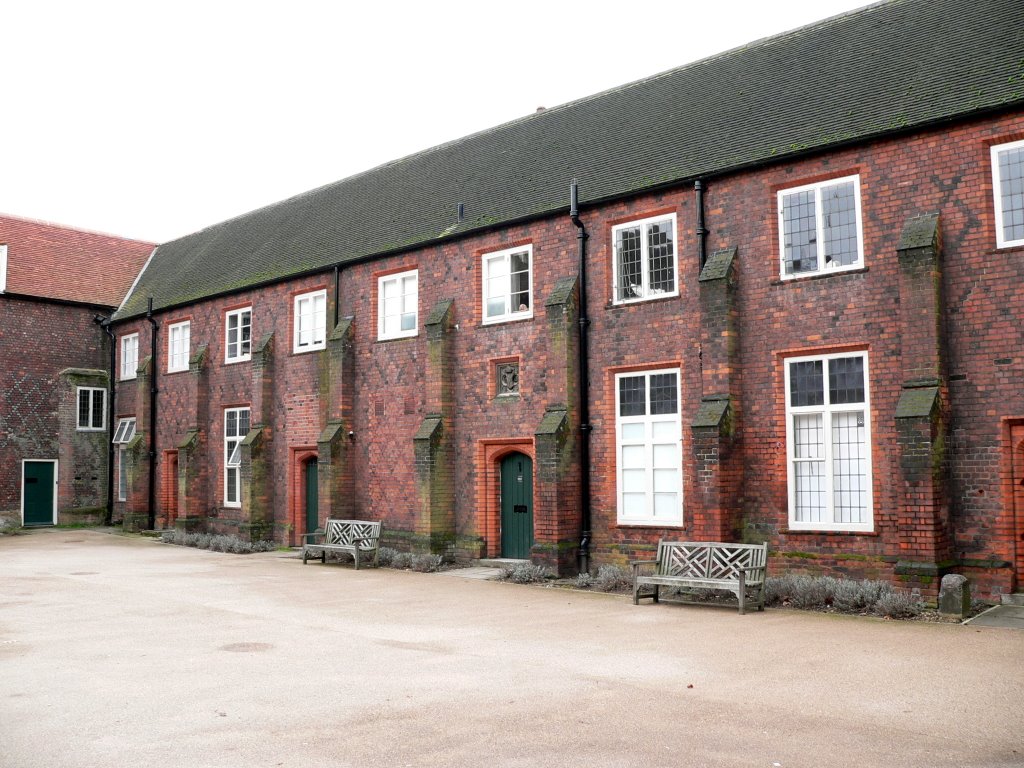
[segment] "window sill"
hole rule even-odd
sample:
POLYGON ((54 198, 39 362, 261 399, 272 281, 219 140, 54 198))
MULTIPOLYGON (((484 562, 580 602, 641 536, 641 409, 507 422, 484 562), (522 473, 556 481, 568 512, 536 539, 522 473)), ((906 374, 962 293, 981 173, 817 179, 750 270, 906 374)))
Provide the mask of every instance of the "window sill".
POLYGON ((480 322, 480 327, 489 327, 502 325, 530 320, 534 319, 534 312, 519 314, 512 316, 504 316, 500 318, 492 319, 485 319, 480 322))
POLYGON ((165 375, 171 375, 183 373, 187 373, 190 369, 186 367, 187 368, 182 368, 171 370, 170 369, 165 372, 165 375))
POLYGON ((315 352, 323 351, 326 347, 326 344, 302 349, 293 349, 290 356, 296 356, 303 355, 315 352))
POLYGON ((661 302, 680 298, 680 294, 676 292, 674 293, 654 296, 619 302, 609 301, 605 306, 606 310, 622 309, 634 306, 641 306, 653 303, 661 302))
POLYGON ((137 380, 138 376, 132 376, 130 377, 123 377, 118 380, 120 382, 133 381, 137 380))
POLYGON ((247 356, 228 359, 225 359, 224 365, 230 365, 247 362, 251 361, 251 355, 247 355, 247 356))
POLYGON ((862 266, 849 269, 835 270, 783 278, 776 278, 769 283, 773 286, 778 286, 790 284, 796 282, 801 282, 826 279, 847 275, 857 275, 866 274, 870 269, 866 266, 862 266))
POLYGON ((106 431, 106 427, 77 427, 76 430, 77 432, 96 433, 101 433, 106 431))
POLYGON ((858 531, 844 530, 822 529, 810 529, 798 528, 800 529, 785 528, 778 531, 779 535, 812 535, 845 536, 880 537, 879 531, 858 531))
POLYGON ((631 521, 629 522, 618 522, 612 527, 615 529, 638 529, 649 530, 661 528, 666 529, 680 530, 685 528, 684 522, 653 522, 647 523, 643 522, 631 521))

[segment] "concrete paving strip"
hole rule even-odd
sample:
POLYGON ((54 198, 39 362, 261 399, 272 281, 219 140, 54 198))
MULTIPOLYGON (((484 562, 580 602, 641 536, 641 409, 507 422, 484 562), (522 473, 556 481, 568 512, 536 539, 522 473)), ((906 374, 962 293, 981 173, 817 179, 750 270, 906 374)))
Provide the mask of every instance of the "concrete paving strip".
POLYGON ((1020 726, 1024 716, 1024 633, 972 624, 914 623, 778 610, 739 616, 735 608, 633 604, 629 597, 385 569, 306 565, 274 552, 241 557, 86 531, 48 530, 0 538, 0 767, 5 768, 183 768, 422 766, 513 768, 537 766, 792 768, 839 766, 862 768, 994 768, 1024 765, 1020 726))
POLYGON ((501 576, 502 570, 497 568, 484 567, 480 566, 438 571, 436 575, 469 579, 486 580, 496 580, 501 576))
POLYGON ((1024 606, 1008 605, 999 605, 993 607, 964 623, 973 626, 1002 627, 1024 630, 1024 606))

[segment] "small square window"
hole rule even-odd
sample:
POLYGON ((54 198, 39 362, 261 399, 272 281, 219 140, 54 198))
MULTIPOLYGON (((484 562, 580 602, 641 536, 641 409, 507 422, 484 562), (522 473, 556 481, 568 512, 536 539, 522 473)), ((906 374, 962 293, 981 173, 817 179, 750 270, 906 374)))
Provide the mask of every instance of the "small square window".
POLYGON ((418 270, 411 271, 380 277, 378 281, 378 338, 382 340, 415 336, 418 332, 418 270))
POLYGON ((992 147, 991 151, 997 243, 998 248, 1024 245, 1024 140, 992 147))
POLYGON ((230 363, 243 361, 251 359, 251 321, 252 311, 249 307, 228 312, 225 314, 226 352, 225 360, 230 363))
POLYGON ((648 218, 615 226, 612 230, 614 258, 614 304, 678 295, 676 233, 676 214, 648 218))
POLYGON ((859 177, 851 176, 784 190, 778 193, 778 208, 781 263, 781 278, 787 279, 830 271, 840 271, 863 267, 859 177))
POLYGON ((532 245, 527 245, 483 255, 483 323, 492 323, 532 317, 532 245))
POLYGON ((101 388, 83 387, 77 387, 77 430, 82 431, 102 431, 105 427, 105 416, 106 390, 101 388))
POLYGON ((120 379, 125 381, 137 378, 138 359, 139 333, 133 333, 121 337, 120 350, 121 354, 120 365, 120 379))
POLYGON ((326 333, 326 290, 295 296, 293 318, 294 335, 293 351, 297 353, 323 349, 325 345, 326 333))

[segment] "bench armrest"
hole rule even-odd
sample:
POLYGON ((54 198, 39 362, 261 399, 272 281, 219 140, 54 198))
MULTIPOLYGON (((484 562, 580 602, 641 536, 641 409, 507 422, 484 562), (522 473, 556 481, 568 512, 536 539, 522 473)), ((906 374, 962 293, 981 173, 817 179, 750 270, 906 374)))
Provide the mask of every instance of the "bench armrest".
POLYGON ((316 543, 315 539, 319 537, 321 538, 325 536, 325 532, 314 532, 301 535, 303 540, 305 544, 309 544, 316 543))
POLYGON ((647 566, 658 566, 661 561, 655 560, 634 560, 630 562, 634 576, 638 575, 642 567, 647 566))

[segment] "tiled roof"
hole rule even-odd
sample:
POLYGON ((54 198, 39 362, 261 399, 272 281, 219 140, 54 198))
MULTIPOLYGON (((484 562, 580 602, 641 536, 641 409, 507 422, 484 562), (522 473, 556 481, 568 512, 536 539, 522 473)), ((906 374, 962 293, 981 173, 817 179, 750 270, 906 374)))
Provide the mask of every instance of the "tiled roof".
POLYGON ((891 0, 763 40, 661 74, 517 120, 396 161, 222 223, 160 246, 119 316, 138 315, 151 295, 156 307, 179 304, 351 260, 423 244, 513 221, 567 209, 569 181, 578 176, 582 204, 624 196, 644 189, 789 157, 826 147, 1024 103, 1024 0, 891 0), (457 204, 465 203, 465 221, 457 222, 457 204))
POLYGON ((58 299, 112 307, 119 305, 154 248, 154 244, 98 233, 84 231, 45 222, 0 215, 0 244, 6 244, 8 261, 6 288, 7 293, 58 299))

